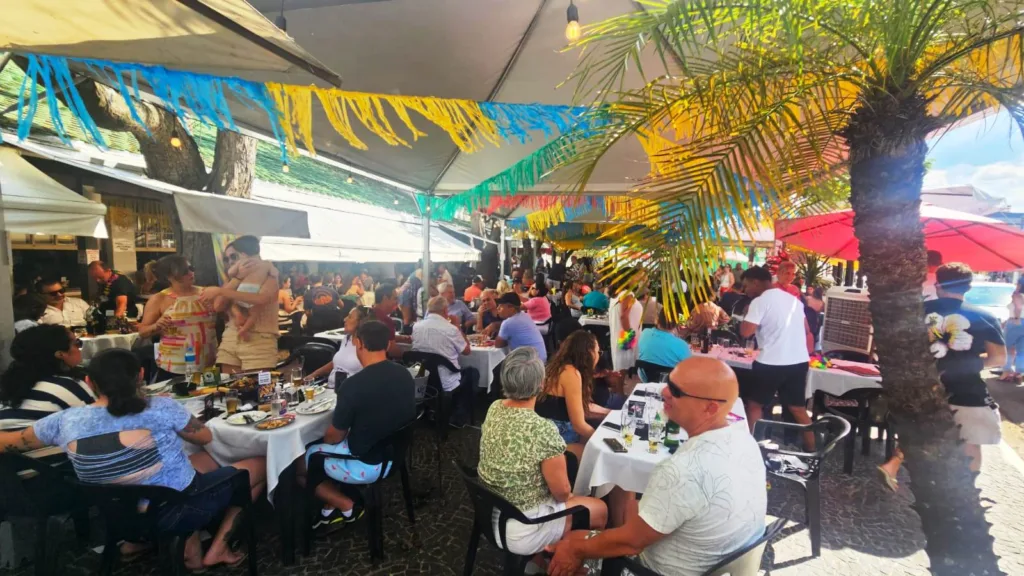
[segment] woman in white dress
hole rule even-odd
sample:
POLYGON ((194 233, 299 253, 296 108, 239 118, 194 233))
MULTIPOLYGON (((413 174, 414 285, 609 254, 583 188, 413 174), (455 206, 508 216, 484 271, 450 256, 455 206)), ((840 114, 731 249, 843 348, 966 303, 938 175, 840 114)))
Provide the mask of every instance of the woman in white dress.
POLYGON ((638 301, 633 292, 624 289, 610 302, 608 316, 611 345, 613 371, 626 370, 635 366, 638 354, 638 342, 642 329, 643 305, 638 301), (625 350, 620 345, 620 339, 629 329, 635 332, 625 350))

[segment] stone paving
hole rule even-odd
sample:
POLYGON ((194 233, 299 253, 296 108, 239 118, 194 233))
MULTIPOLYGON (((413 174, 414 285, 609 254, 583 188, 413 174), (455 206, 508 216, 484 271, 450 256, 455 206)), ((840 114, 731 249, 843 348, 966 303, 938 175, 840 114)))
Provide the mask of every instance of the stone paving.
MULTIPOLYGON (((822 482, 822 556, 812 559, 808 534, 803 524, 803 494, 798 486, 774 479, 769 495, 769 514, 794 521, 768 550, 762 567, 767 573, 779 576, 884 574, 889 575, 927 575, 928 562, 918 518, 910 508, 912 497, 905 472, 901 476, 901 490, 895 495, 882 488, 873 468, 881 459, 881 444, 876 444, 870 457, 857 456, 854 475, 841 474, 841 446, 829 459, 822 482)), ((279 560, 279 542, 270 507, 260 506, 259 557, 260 575, 412 575, 416 574, 451 575, 462 573, 472 514, 463 485, 452 466, 446 462, 443 479, 443 501, 435 497, 418 505, 415 528, 407 521, 397 481, 386 487, 385 547, 386 559, 375 566, 369 562, 363 521, 335 533, 318 538, 309 557, 298 556, 297 565, 285 568, 279 560)), ((979 481, 989 512, 1002 569, 1008 574, 1024 574, 1024 546, 1020 539, 1024 493, 1024 463, 1007 447, 994 446, 985 448, 985 470, 979 481)), ((419 431, 414 449, 413 489, 437 485, 432 434, 419 431)), ((72 545, 73 536, 69 533, 60 558, 61 574, 94 574, 99 555, 72 545)), ((447 446, 446 459, 461 458, 474 463, 479 431, 467 429, 453 433, 447 446)), ((487 543, 481 543, 474 574, 501 574, 501 558, 487 543)), ((117 569, 119 575, 158 573, 155 558, 145 557, 117 569)), ((247 570, 220 568, 212 573, 243 576, 247 570)), ((0 571, 15 576, 32 574, 30 566, 16 571, 0 571)))

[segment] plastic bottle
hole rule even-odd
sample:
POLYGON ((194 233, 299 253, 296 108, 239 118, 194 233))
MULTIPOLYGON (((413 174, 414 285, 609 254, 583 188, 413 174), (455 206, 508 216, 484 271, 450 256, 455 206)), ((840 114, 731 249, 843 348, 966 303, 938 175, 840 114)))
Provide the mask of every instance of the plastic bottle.
POLYGON ((190 337, 186 345, 184 358, 185 366, 185 377, 187 382, 191 385, 195 385, 195 376, 197 373, 196 359, 193 341, 190 337))

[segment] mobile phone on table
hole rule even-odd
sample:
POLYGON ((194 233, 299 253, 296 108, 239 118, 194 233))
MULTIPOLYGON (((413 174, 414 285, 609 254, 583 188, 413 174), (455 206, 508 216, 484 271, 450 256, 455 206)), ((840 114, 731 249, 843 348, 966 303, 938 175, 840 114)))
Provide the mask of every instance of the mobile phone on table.
POLYGON ((619 453, 623 453, 627 452, 627 450, 618 439, 614 438, 605 438, 604 441, 614 452, 619 453))
POLYGON ((617 432, 621 432, 621 425, 611 422, 602 422, 601 426, 617 432))

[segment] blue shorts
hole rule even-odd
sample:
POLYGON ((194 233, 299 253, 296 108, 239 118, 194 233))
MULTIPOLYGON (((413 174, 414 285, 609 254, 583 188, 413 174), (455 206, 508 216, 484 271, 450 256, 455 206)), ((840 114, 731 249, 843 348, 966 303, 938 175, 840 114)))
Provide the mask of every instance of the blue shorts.
POLYGON ((579 443, 581 442, 581 437, 574 429, 570 421, 552 420, 558 430, 561 437, 566 444, 579 443))
POLYGON ((180 504, 161 511, 158 525, 161 530, 182 533, 190 533, 206 527, 214 518, 229 506, 232 494, 232 487, 230 483, 226 483, 211 491, 203 492, 207 487, 213 485, 236 472, 233 466, 225 466, 208 473, 196 473, 192 483, 182 491, 189 498, 180 504))
MULTIPOLYGON (((329 459, 325 460, 324 469, 329 477, 344 484, 368 484, 380 479, 383 464, 369 464, 358 460, 340 459, 329 459)), ((320 452, 342 455, 351 455, 347 439, 338 444, 317 444, 308 448, 306 454, 306 463, 308 467, 310 455, 320 452)), ((384 471, 385 478, 391 469, 391 462, 387 462, 387 467, 384 471)))

